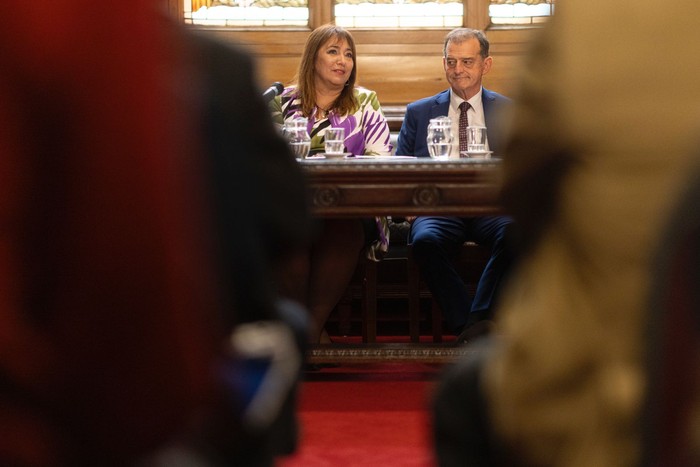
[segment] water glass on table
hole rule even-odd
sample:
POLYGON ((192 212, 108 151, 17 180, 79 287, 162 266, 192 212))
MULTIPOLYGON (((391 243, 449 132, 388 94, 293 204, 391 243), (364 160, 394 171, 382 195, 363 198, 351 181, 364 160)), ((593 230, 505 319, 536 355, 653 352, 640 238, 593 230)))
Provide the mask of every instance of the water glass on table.
POLYGON ((285 124, 282 128, 283 135, 287 140, 289 145, 297 158, 306 158, 310 151, 310 137, 307 130, 308 119, 301 117, 296 118, 285 123, 285 124))
POLYGON ((450 118, 445 116, 431 119, 428 126, 427 139, 427 144, 430 157, 437 159, 448 159, 451 151, 453 142, 452 123, 450 118))
POLYGON ((469 126, 467 129, 467 152, 466 157, 473 157, 480 158, 487 157, 488 154, 487 149, 487 134, 486 127, 482 126, 469 126))
POLYGON ((326 157, 343 157, 345 148, 344 141, 345 137, 344 132, 344 128, 336 127, 331 127, 326 129, 325 136, 325 151, 326 157))

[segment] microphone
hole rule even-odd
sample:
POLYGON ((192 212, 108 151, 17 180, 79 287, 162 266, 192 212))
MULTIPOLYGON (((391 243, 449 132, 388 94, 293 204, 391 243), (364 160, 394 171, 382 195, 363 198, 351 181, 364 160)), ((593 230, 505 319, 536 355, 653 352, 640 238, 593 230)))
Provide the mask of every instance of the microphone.
POLYGON ((270 101, 284 90, 283 84, 279 82, 276 82, 266 90, 262 95, 264 102, 266 103, 270 101))

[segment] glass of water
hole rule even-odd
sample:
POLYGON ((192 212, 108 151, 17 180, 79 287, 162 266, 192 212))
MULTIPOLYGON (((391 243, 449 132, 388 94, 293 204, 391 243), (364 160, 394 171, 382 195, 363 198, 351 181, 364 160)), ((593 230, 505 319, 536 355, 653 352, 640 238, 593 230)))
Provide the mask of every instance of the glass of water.
POLYGON ((451 151, 454 138, 452 131, 452 123, 450 118, 446 116, 431 119, 428 126, 427 139, 427 144, 430 157, 437 159, 447 159, 451 151))
POLYGON ((486 144, 487 138, 486 128, 482 126, 469 126, 467 129, 467 133, 468 153, 476 153, 478 154, 486 152, 487 148, 486 144))
POLYGON ((344 144, 345 135, 344 128, 340 127, 331 127, 326 129, 324 139, 326 157, 340 157, 344 156, 345 142, 344 144))
POLYGON ((283 134, 286 138, 296 157, 302 159, 307 157, 310 151, 310 137, 307 130, 308 119, 303 117, 298 117, 285 123, 283 127, 283 134))

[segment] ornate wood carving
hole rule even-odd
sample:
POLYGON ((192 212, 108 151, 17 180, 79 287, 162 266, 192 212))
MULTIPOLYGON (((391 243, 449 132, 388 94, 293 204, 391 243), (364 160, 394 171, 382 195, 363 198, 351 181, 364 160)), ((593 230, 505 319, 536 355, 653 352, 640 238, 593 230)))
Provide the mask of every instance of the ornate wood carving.
POLYGON ((324 187, 318 188, 313 190, 312 198, 312 202, 315 207, 323 208, 327 208, 335 206, 339 204, 341 197, 341 193, 338 187, 334 186, 324 187))
POLYGON ((496 160, 471 161, 462 159, 446 161, 440 161, 427 158, 409 159, 380 158, 382 159, 308 160, 301 161, 309 183, 313 209, 317 215, 336 217, 363 217, 375 215, 488 215, 500 212, 497 200, 500 162, 496 160))
POLYGON ((413 195, 413 204, 416 206, 427 207, 438 206, 440 203, 441 194, 439 188, 434 185, 422 185, 415 188, 413 195))

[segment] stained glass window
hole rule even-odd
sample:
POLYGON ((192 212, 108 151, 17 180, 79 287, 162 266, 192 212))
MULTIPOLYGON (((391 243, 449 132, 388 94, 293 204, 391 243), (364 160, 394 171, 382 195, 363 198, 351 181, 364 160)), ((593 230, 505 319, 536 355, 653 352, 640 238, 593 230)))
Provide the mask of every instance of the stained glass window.
POLYGON ((427 27, 452 28, 461 26, 463 22, 464 3, 459 0, 375 0, 371 3, 357 0, 335 0, 335 16, 337 24, 350 28, 378 28, 427 27))
POLYGON ((309 18, 308 0, 185 0, 185 22, 194 24, 216 26, 307 26, 309 18))
POLYGON ((493 24, 502 25, 529 25, 541 23, 554 14, 555 0, 491 0, 489 7, 489 15, 493 24))
MULTIPOLYGON (((468 0, 333 0, 334 11, 336 24, 350 28, 419 28, 423 27, 450 28, 458 27, 463 24, 464 4, 468 0)), ((184 14, 186 23, 217 26, 308 26, 309 14, 308 0, 184 0, 184 14)), ((550 16, 554 14, 555 0, 490 0, 489 5, 489 13, 491 22, 496 25, 532 25, 544 22, 550 16)))

